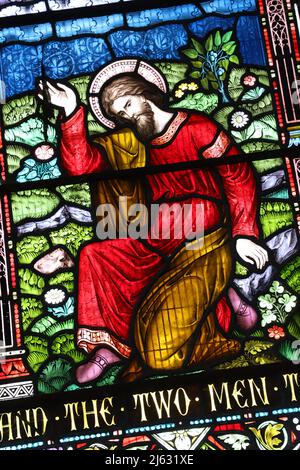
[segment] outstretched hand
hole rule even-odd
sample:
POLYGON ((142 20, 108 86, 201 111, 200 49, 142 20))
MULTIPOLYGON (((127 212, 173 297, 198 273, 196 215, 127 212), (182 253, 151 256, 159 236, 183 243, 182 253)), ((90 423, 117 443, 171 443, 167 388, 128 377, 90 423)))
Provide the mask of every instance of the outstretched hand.
POLYGON ((45 95, 44 91, 45 91, 49 102, 54 106, 63 109, 67 117, 73 113, 76 108, 78 103, 76 94, 71 87, 65 85, 57 81, 55 84, 48 82, 50 81, 42 82, 44 81, 39 81, 38 97, 42 100, 44 99, 45 95), (47 86, 46 91, 43 86, 47 86))
POLYGON ((253 265, 255 264, 258 269, 262 269, 268 261, 268 252, 258 244, 248 239, 242 238, 238 238, 236 241, 236 250, 238 254, 242 260, 249 263, 253 265))

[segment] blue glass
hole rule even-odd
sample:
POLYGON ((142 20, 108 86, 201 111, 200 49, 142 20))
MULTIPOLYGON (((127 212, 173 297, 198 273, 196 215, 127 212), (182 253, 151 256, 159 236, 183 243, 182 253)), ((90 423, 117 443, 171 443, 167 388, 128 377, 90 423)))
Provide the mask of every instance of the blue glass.
POLYGON ((0 31, 0 43, 6 43, 18 41, 31 42, 37 42, 46 39, 50 38, 52 35, 52 28, 50 23, 45 23, 43 24, 39 24, 31 26, 25 26, 5 28, 0 31))
POLYGON ((266 60, 264 48, 261 34, 261 30, 259 21, 256 16, 242 16, 238 19, 237 26, 237 30, 236 34, 239 41, 240 47, 240 52, 244 63, 247 64, 261 65, 266 66, 266 60))
POLYGON ((78 34, 103 34, 124 25, 123 14, 117 14, 113 15, 100 17, 84 18, 64 21, 56 23, 56 31, 58 37, 71 37, 78 34))
POLYGON ((59 41, 50 43, 44 46, 43 54, 43 58, 46 74, 53 79, 60 79, 82 73, 89 73, 96 70, 111 59, 111 55, 104 40, 100 38, 85 37, 70 41, 62 42, 59 41))
POLYGON ((215 29, 228 30, 232 29, 236 18, 225 18, 214 16, 210 16, 212 17, 207 17, 194 22, 189 25, 189 29, 193 35, 195 35, 201 38, 206 36, 210 32, 215 29))
POLYGON ((202 15, 201 11, 195 5, 189 4, 184 5, 180 5, 168 8, 162 8, 150 10, 146 10, 138 12, 128 13, 126 16, 127 22, 129 27, 143 27, 167 21, 179 21, 196 18, 202 15))
POLYGON ((109 37, 111 44, 117 57, 130 56, 158 59, 169 59, 180 58, 178 50, 181 47, 187 44, 188 36, 185 28, 181 25, 173 25, 162 26, 146 31, 119 31, 111 34, 109 37))
POLYGON ((6 89, 6 96, 9 97, 26 91, 35 89, 35 81, 36 77, 41 76, 42 52, 42 46, 12 45, 3 48, 0 53, 1 67, 1 79, 4 81, 6 89))
POLYGON ((205 13, 211 13, 230 14, 245 11, 249 12, 252 11, 256 11, 256 0, 211 0, 200 4, 200 6, 204 9, 205 13))

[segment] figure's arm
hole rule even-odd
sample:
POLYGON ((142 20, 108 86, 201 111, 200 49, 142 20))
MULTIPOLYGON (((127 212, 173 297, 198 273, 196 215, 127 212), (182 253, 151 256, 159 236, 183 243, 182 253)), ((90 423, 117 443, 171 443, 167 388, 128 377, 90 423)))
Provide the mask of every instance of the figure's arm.
POLYGON ((69 175, 79 175, 102 171, 107 169, 110 167, 107 160, 105 151, 99 146, 89 143, 86 131, 84 110, 81 105, 70 118, 61 123, 61 130, 60 151, 61 163, 63 167, 69 175))
POLYGON ((63 167, 69 175, 80 175, 89 173, 102 171, 109 168, 109 166, 104 149, 90 143, 88 139, 86 128, 84 111, 83 107, 78 105, 78 99, 76 94, 72 88, 61 83, 54 83, 46 82, 47 89, 45 94, 44 85, 40 82, 39 98, 43 100, 46 94, 49 102, 54 106, 59 108, 64 115, 65 120, 61 122, 61 134, 60 149, 61 163, 63 167))
MULTIPOLYGON (((257 189, 254 174, 250 164, 246 162, 238 162, 229 164, 217 165, 216 168, 222 179, 225 194, 228 202, 231 219, 232 235, 236 241, 236 249, 241 259, 251 264, 255 264, 261 270, 268 260, 268 252, 257 243, 251 240, 251 238, 258 239, 259 233, 257 222, 257 189)), ((218 129, 217 125, 206 118, 208 120, 202 124, 206 130, 202 135, 202 142, 205 147, 202 154, 205 159, 211 158, 231 157, 240 153, 238 149, 223 130, 218 129), (203 142, 203 135, 207 142, 203 142)))
MULTIPOLYGON (((251 264, 255 264, 258 269, 262 269, 268 260, 268 252, 257 243, 247 237, 258 238, 259 232, 257 222, 257 190, 256 183, 253 171, 249 163, 245 162, 231 163, 233 164, 220 165, 217 167, 218 171, 222 178, 225 193, 228 201, 231 218, 232 234, 236 241, 236 250, 241 259, 251 264)), ((232 156, 239 153, 237 147, 232 145, 230 149, 223 156, 232 156)))

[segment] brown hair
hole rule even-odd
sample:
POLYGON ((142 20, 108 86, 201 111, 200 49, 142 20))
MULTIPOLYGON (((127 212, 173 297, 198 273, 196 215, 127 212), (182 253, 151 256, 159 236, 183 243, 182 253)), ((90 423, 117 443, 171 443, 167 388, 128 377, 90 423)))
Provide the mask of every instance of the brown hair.
POLYGON ((111 81, 102 89, 101 98, 102 107, 108 116, 115 117, 111 109, 113 102, 120 97, 127 95, 143 95, 147 99, 160 107, 164 107, 166 103, 166 94, 161 91, 157 86, 150 82, 139 76, 127 74, 123 76, 115 78, 111 81))

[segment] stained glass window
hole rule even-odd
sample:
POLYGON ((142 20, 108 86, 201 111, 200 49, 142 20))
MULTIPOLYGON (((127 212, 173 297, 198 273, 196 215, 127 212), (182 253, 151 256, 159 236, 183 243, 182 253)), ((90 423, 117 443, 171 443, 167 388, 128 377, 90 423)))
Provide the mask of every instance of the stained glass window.
POLYGON ((163 6, 115 1, 80 1, 12 2, 3 0, 0 5, 0 17, 7 17, 0 32, 1 124, 1 155, 0 404, 5 404, 0 419, 0 448, 24 447, 166 449, 283 449, 299 447, 298 411, 299 389, 298 374, 300 330, 299 301, 299 211, 300 167, 297 149, 300 143, 299 8, 296 1, 260 0, 185 2, 165 2, 163 6), (22 418, 8 414, 10 400, 26 398, 39 412, 27 411, 27 422, 39 429, 36 440, 22 418), (103 396, 101 417, 90 418, 95 399, 103 396), (58 426, 54 441, 48 432, 49 425, 58 426), (49 393, 54 400, 52 407, 46 403, 49 393))

